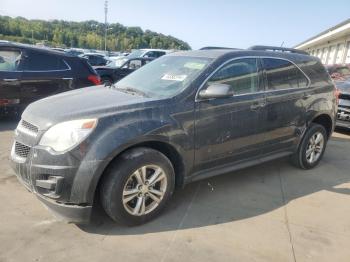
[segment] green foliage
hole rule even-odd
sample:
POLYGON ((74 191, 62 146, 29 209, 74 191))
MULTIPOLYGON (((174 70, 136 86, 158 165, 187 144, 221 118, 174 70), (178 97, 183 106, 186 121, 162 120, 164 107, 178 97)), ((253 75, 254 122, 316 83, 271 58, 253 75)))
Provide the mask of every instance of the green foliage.
MULTIPOLYGON (((44 42, 49 45, 53 46, 68 47, 75 47, 91 49, 104 49, 104 24, 96 21, 74 22, 59 20, 43 21, 45 20, 29 20, 22 17, 13 18, 6 16, 0 16, 0 39, 26 43, 33 43, 44 42)), ((126 27, 118 23, 108 24, 107 45, 107 49, 113 51, 123 51, 141 48, 152 48, 173 49, 186 50, 191 49, 187 43, 174 37, 153 32, 149 30, 144 31, 139 27, 126 27)))

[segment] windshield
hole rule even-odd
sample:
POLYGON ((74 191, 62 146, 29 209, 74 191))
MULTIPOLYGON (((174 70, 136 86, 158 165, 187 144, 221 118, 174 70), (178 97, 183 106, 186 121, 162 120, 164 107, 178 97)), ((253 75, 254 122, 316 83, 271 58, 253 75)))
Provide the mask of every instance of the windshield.
POLYGON ((155 97, 162 98, 171 97, 179 93, 187 87, 206 67, 211 61, 211 59, 207 58, 184 57, 176 56, 164 56, 142 67, 115 84, 115 88, 126 89, 124 90, 131 89, 141 91, 138 93, 143 93, 150 97, 155 97))

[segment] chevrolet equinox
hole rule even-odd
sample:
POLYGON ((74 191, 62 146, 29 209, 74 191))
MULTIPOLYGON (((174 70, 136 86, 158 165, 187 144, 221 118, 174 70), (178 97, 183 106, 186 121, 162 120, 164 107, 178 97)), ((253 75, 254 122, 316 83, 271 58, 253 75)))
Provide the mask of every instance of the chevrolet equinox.
POLYGON ((95 196, 99 196, 103 208, 114 221, 128 225, 136 225, 146 222, 155 217, 165 208, 175 189, 193 181, 229 172, 274 159, 289 156, 294 164, 303 169, 310 169, 316 166, 322 158, 327 142, 333 131, 337 109, 337 93, 328 74, 319 59, 299 50, 262 46, 255 46, 245 50, 217 48, 207 48, 203 50, 172 53, 151 62, 110 87, 104 86, 88 87, 89 90, 75 90, 48 97, 30 104, 24 112, 16 130, 11 155, 12 165, 20 181, 57 215, 71 222, 80 223, 89 221, 95 196))

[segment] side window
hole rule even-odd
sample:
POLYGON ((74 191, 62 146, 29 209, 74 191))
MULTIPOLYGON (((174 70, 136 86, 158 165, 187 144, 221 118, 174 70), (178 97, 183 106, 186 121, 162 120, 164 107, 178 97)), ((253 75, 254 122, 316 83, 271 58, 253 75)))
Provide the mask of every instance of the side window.
POLYGON ((131 61, 130 61, 129 65, 129 69, 137 69, 141 67, 142 65, 142 64, 141 60, 133 60, 131 61))
POLYGON ((215 83, 227 84, 232 86, 235 94, 245 94, 257 92, 259 91, 258 73, 257 58, 249 58, 243 59, 235 60, 229 63, 217 71, 209 80, 207 84, 208 85, 215 83))
POLYGON ((280 59, 268 58, 263 58, 263 64, 266 71, 267 85, 269 90, 277 90, 295 88, 306 88, 308 85, 308 80, 302 72, 292 63, 288 61, 280 59))
POLYGON ((155 58, 157 57, 154 51, 151 51, 147 52, 144 56, 144 57, 155 58))
POLYGON ((60 57, 52 55, 33 52, 32 52, 28 54, 29 55, 25 58, 25 62, 23 70, 26 71, 42 71, 61 70, 65 70, 69 69, 66 63, 60 57))
POLYGON ((104 58, 96 56, 96 62, 98 65, 102 65, 106 64, 106 60, 104 58))
POLYGON ((0 71, 17 71, 19 63, 21 60, 21 52, 16 50, 0 50, 0 71))
POLYGON ((97 65, 97 60, 95 56, 88 56, 88 60, 90 64, 94 66, 97 65))
POLYGON ((158 51, 154 52, 155 54, 155 56, 153 57, 157 58, 162 56, 165 55, 165 52, 158 51))

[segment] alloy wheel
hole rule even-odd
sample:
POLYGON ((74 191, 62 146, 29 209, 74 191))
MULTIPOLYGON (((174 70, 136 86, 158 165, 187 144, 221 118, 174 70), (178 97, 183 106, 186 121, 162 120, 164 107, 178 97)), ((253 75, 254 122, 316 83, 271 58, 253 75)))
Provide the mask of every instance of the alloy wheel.
POLYGON ((136 216, 140 216, 145 215, 151 212, 157 208, 161 202, 165 194, 167 187, 167 177, 164 171, 161 167, 154 165, 146 165, 136 170, 128 179, 124 187, 122 197, 123 205, 126 211, 130 214, 136 216))
POLYGON ((317 133, 313 134, 309 140, 307 147, 306 154, 306 159, 309 164, 312 164, 316 162, 320 157, 323 151, 324 145, 324 137, 322 133, 320 132, 315 132, 317 133))

